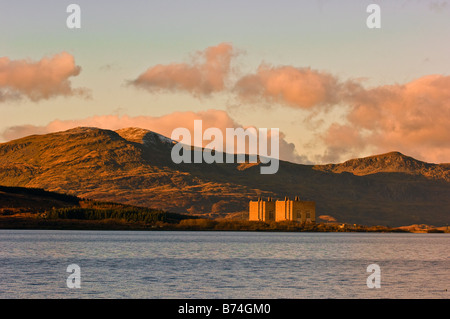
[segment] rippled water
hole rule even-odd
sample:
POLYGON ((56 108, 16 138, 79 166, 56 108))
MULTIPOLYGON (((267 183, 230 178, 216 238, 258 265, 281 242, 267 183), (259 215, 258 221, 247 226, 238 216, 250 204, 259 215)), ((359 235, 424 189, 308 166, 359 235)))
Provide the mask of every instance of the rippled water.
POLYGON ((0 298, 450 298, 450 236, 446 234, 384 234, 350 233, 278 233, 256 232, 182 232, 98 231, 54 231, 0 230, 0 298), (71 274, 65 271, 69 264, 78 264, 81 269, 81 289, 69 289, 66 285, 66 279, 71 274), (381 267, 381 289, 368 289, 366 279, 371 274, 366 271, 367 266, 375 263, 381 267))

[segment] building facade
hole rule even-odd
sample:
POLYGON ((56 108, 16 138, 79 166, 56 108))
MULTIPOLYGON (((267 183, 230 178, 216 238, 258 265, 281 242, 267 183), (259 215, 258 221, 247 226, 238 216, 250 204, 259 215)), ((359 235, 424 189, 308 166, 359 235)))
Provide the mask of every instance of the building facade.
POLYGON ((263 201, 260 197, 257 201, 250 201, 249 206, 249 220, 259 221, 274 220, 275 220, 275 201, 274 201, 269 197, 267 201, 263 201))
POLYGON ((267 201, 263 201, 260 197, 257 201, 250 201, 249 206, 249 221, 287 221, 310 222, 315 222, 315 201, 301 201, 298 196, 293 200, 291 200, 287 197, 283 200, 274 201, 269 197, 267 201))

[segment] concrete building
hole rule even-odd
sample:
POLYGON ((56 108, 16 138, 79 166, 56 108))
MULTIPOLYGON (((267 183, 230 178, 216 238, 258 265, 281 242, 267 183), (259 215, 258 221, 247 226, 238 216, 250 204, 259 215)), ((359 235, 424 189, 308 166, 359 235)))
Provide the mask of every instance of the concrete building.
POLYGON ((249 206, 249 221, 284 221, 315 222, 315 201, 301 201, 298 196, 294 200, 290 200, 287 196, 284 200, 273 201, 270 197, 267 201, 263 201, 260 197, 257 201, 250 201, 249 206))
POLYGON ((258 201, 250 201, 249 206, 249 220, 252 221, 252 220, 257 221, 264 221, 275 220, 275 204, 274 200, 273 202, 271 197, 269 197, 267 201, 264 201, 260 198, 258 198, 258 201))

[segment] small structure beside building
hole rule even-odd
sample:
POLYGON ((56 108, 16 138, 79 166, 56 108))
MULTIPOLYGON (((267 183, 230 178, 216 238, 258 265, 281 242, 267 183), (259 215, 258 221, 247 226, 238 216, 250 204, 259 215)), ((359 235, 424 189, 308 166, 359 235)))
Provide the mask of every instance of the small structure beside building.
POLYGON ((284 221, 315 222, 315 201, 301 201, 298 196, 294 200, 290 200, 287 196, 284 200, 273 201, 270 196, 267 201, 263 201, 260 197, 257 201, 250 201, 249 206, 249 221, 284 221))

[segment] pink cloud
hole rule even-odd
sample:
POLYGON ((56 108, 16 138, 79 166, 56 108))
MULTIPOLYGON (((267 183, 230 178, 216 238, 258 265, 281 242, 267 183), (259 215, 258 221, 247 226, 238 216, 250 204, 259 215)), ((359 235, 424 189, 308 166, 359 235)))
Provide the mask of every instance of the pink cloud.
POLYGON ((157 92, 161 90, 174 91, 185 91, 197 96, 209 95, 215 92, 219 92, 225 89, 227 78, 230 72, 230 66, 231 60, 235 53, 231 44, 226 43, 222 43, 216 46, 209 47, 203 51, 197 53, 190 63, 174 63, 166 65, 159 65, 153 66, 148 69, 131 82, 131 84, 152 92, 157 92))
POLYGON ((236 83, 234 88, 239 98, 245 102, 256 103, 262 102, 277 103, 295 108, 312 108, 321 105, 330 105, 339 103, 342 98, 342 94, 348 84, 342 83, 333 75, 308 68, 297 68, 290 66, 281 66, 275 67, 265 64, 261 64, 255 74, 250 74, 243 77, 236 83))
POLYGON ((6 57, 0 58, 0 102, 2 101, 26 97, 35 102, 44 99, 49 99, 56 96, 72 96, 77 95, 84 96, 88 96, 88 91, 85 89, 73 89, 71 86, 70 77, 78 76, 81 70, 81 67, 75 65, 74 57, 66 52, 62 52, 51 57, 46 57, 36 62, 27 60, 11 60, 6 57))
POLYGON ((351 105, 351 109, 347 116, 348 123, 343 125, 332 125, 323 136, 323 140, 328 148, 328 159, 342 159, 340 154, 360 152, 370 149, 377 153, 392 151, 399 151, 417 158, 432 162, 449 162, 450 156, 450 76, 434 75, 428 75, 402 85, 398 84, 381 86, 366 90, 361 90, 346 101, 351 105))
POLYGON ((449 162, 450 156, 450 76, 436 75, 425 76, 405 84, 384 85, 366 89, 358 80, 339 80, 335 75, 307 68, 297 68, 290 66, 271 66, 263 63, 255 73, 244 76, 235 84, 234 91, 244 103, 276 104, 282 106, 310 110, 313 117, 322 114, 317 111, 340 104, 345 117, 345 123, 334 122, 324 131, 318 132, 321 142, 326 146, 323 154, 315 157, 321 162, 337 162, 346 160, 350 157, 393 151, 398 151, 431 162, 449 162))

